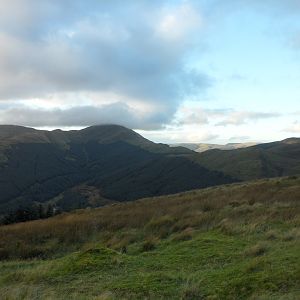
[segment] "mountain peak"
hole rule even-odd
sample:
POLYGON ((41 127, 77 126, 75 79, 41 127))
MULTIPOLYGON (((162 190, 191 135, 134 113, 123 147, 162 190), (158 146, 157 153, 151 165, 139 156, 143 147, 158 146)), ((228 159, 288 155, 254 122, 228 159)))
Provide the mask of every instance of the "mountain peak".
POLYGON ((97 125, 88 127, 83 129, 78 132, 78 136, 86 142, 89 141, 96 141, 100 143, 110 143, 114 142, 119 141, 127 142, 133 144, 138 144, 149 145, 154 143, 146 139, 134 131, 130 129, 120 125, 110 124, 106 124, 104 125, 97 125))
POLYGON ((124 142, 147 149, 160 149, 161 147, 143 137, 134 131, 123 126, 111 124, 104 125, 91 126, 80 130, 65 131, 58 129, 50 131, 44 130, 38 130, 33 128, 11 125, 0 125, 0 146, 8 146, 14 144, 46 143, 65 144, 71 142, 80 143, 85 143, 93 141, 102 144, 108 144, 118 142, 124 142))

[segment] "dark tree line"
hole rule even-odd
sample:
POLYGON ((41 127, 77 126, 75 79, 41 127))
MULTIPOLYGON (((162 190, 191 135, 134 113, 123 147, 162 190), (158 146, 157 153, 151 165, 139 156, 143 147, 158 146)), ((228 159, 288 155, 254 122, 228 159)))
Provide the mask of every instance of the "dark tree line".
POLYGON ((34 204, 29 207, 23 208, 19 208, 16 210, 9 213, 3 217, 0 221, 1 224, 5 225, 20 222, 24 222, 33 220, 42 219, 48 218, 58 214, 61 212, 55 205, 51 204, 34 204))

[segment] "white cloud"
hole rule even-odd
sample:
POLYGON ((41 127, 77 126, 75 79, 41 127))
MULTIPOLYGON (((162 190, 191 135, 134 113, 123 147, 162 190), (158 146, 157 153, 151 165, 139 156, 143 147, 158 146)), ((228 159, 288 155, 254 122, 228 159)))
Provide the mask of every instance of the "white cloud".
POLYGON ((296 121, 288 127, 283 130, 286 132, 296 134, 300 134, 300 122, 298 121, 296 121))
POLYGON ((142 107, 156 107, 157 118, 162 124, 168 122, 183 99, 192 93, 198 93, 210 86, 210 78, 204 74, 186 69, 184 60, 192 48, 190 32, 201 29, 200 14, 193 6, 192 1, 166 6, 158 1, 129 1, 125 6, 123 1, 116 0, 112 3, 105 1, 80 0, 70 1, 46 0, 37 2, 32 0, 12 0, 8 2, 0 0, 0 100, 5 101, 27 100, 42 103, 53 109, 53 105, 49 104, 49 99, 62 97, 56 107, 57 111, 75 106, 81 98, 86 98, 79 106, 89 105, 91 94, 103 95, 107 94, 116 96, 109 104, 122 101, 124 105, 142 107), (165 116, 164 121, 160 116, 165 116), (67 94, 68 98, 63 97, 67 94))
POLYGON ((190 103, 189 105, 182 105, 178 110, 176 114, 174 122, 177 126, 184 125, 204 125, 209 124, 213 125, 222 126, 232 125, 237 126, 264 119, 275 118, 280 116, 280 114, 275 112, 263 112, 243 111, 239 111, 232 109, 206 109, 190 103))
POLYGON ((257 121, 263 119, 275 118, 280 116, 280 114, 276 113, 257 112, 245 111, 233 111, 225 115, 225 118, 221 121, 216 124, 216 125, 220 126, 235 125, 235 126, 240 125, 251 122, 252 121, 257 121))
MULTIPOLYGON (((120 0, 107 1, 81 0, 0 0, 0 98, 5 105, 0 105, 0 122, 14 123, 33 126, 55 126, 90 125, 96 122, 110 122, 122 124, 135 128, 160 128, 165 124, 172 124, 178 126, 232 125, 237 126, 268 118, 275 118, 279 114, 273 113, 231 110, 223 110, 194 108, 177 111, 183 101, 193 95, 193 99, 214 82, 199 66, 197 70, 186 67, 186 63, 191 53, 197 56, 196 64, 201 65, 202 53, 197 46, 206 23, 213 22, 210 15, 219 16, 220 11, 231 18, 230 11, 258 8, 262 13, 277 12, 280 17, 284 14, 299 13, 300 4, 298 0, 272 0, 260 1, 256 0, 240 1, 236 0, 220 1, 186 1, 130 0, 125 2, 120 0), (175 114, 176 120, 171 122, 175 114)), ((237 72, 232 78, 239 80, 243 79, 237 72)), ((216 135, 208 130, 207 137, 216 135)))
POLYGON ((0 124, 13 124, 34 127, 53 127, 57 126, 62 127, 70 127, 79 126, 84 127, 92 125, 105 124, 119 124, 130 128, 153 129, 158 129, 167 118, 164 114, 152 113, 144 113, 129 106, 121 102, 116 102, 116 103, 99 106, 79 106, 66 109, 49 109, 31 108, 26 106, 1 110, 0 111, 0 124))
POLYGON ((138 132, 147 138, 154 141, 172 144, 175 143, 190 143, 209 142, 213 141, 218 138, 219 135, 213 132, 211 129, 202 127, 190 127, 192 126, 184 127, 180 127, 168 126, 158 131, 150 131, 138 130, 138 132))
POLYGON ((163 10, 163 14, 160 21, 158 23, 157 29, 157 33, 163 38, 174 40, 181 40, 185 38, 187 34, 191 31, 194 31, 197 27, 198 31, 202 23, 202 19, 198 12, 188 3, 185 3, 174 9, 166 8, 163 10))

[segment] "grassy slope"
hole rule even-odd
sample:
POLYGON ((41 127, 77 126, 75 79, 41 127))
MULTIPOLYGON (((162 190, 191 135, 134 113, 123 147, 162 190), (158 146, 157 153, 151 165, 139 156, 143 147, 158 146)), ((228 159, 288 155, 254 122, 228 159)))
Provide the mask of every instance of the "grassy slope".
POLYGON ((217 170, 240 180, 251 180, 275 177, 296 175, 300 173, 300 138, 291 138, 278 142, 268 143, 240 149, 223 151, 219 150, 215 150, 207 151, 195 156, 195 160, 202 165, 210 170, 217 170))
POLYGON ((93 210, 84 210, 62 215, 51 219, 0 227, 0 255, 4 261, 0 265, 0 294, 3 299, 185 299, 300 299, 300 259, 299 255, 300 223, 300 177, 262 181, 211 188, 168 196, 115 205, 93 210))

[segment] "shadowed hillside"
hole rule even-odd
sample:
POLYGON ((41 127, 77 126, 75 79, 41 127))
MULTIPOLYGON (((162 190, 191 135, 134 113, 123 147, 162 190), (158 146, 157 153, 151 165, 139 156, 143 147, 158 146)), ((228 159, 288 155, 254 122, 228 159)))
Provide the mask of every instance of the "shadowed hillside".
POLYGON ((91 126, 82 130, 66 131, 57 130, 51 131, 46 131, 16 126, 0 126, 0 219, 5 223, 35 219, 42 215, 50 215, 60 211, 67 211, 78 208, 95 207, 118 201, 127 201, 152 196, 156 196, 246 180, 300 174, 300 139, 290 139, 280 142, 259 145, 242 149, 224 151, 218 150, 212 150, 201 153, 196 153, 183 147, 171 147, 167 145, 154 143, 144 138, 132 130, 116 125, 91 126), (47 214, 38 212, 48 210, 47 214), (86 190, 93 191, 91 196, 86 190), (14 213, 21 216, 15 218, 14 213))
POLYGON ((111 201, 133 200, 138 198, 171 193, 226 183, 233 182, 232 178, 215 171, 210 171, 189 159, 192 151, 184 148, 171 148, 166 145, 153 143, 133 131, 121 126, 113 125, 93 126, 82 130, 65 132, 60 130, 50 131, 42 131, 29 128, 14 126, 0 126, 0 191, 0 216, 17 210, 32 209, 38 203, 54 205, 58 209, 66 210, 91 206, 98 206, 111 201), (91 203, 84 194, 74 195, 77 186, 84 185, 96 191, 97 197, 91 203))
POLYGON ((299 254, 300 222, 300 178, 290 177, 224 186, 112 205, 96 209, 86 209, 60 215, 49 219, 4 226, 0 226, 0 257, 3 261, 0 265, 0 290, 2 297, 9 296, 18 299, 37 299, 42 298, 65 299, 227 299, 299 299, 299 290, 300 258, 299 254))

